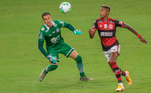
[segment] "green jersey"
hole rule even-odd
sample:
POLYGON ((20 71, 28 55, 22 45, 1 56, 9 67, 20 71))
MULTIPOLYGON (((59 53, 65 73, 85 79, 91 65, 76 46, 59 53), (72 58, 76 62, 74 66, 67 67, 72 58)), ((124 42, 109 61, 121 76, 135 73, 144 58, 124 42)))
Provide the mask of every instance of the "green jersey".
POLYGON ((76 30, 75 29, 73 26, 65 22, 57 20, 52 20, 52 27, 49 27, 45 24, 43 25, 40 31, 39 36, 39 40, 38 38, 39 44, 40 45, 38 45, 41 52, 46 56, 48 56, 47 52, 44 50, 43 45, 44 39, 46 42, 46 46, 49 47, 57 49, 57 48, 61 47, 61 46, 64 42, 64 40, 61 35, 61 28, 64 27, 65 27, 71 30, 72 31, 76 30))

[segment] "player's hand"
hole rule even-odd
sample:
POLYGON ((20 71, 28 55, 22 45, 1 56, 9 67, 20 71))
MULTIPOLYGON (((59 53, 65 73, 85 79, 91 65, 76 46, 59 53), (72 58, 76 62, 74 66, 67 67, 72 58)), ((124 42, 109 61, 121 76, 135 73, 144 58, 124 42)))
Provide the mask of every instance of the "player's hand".
POLYGON ((50 63, 56 64, 57 62, 57 58, 53 56, 47 56, 48 59, 50 63))
POLYGON ((146 43, 148 43, 141 35, 139 38, 141 42, 148 44, 146 43))
POLYGON ((83 33, 79 30, 75 30, 74 33, 74 34, 78 34, 79 35, 83 33))
POLYGON ((96 30, 94 29, 89 29, 89 35, 91 39, 94 37, 96 30))
POLYGON ((90 28, 89 30, 89 34, 93 34, 93 32, 90 28))

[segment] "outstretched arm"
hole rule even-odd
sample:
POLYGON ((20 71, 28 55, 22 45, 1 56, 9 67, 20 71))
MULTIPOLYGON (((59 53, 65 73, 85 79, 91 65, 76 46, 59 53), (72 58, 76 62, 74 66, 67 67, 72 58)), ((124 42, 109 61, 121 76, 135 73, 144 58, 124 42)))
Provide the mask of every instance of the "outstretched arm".
POLYGON ((77 30, 71 25, 72 24, 66 23, 64 27, 68 28, 69 30, 73 31, 77 30))
POLYGON ((81 34, 83 33, 79 30, 76 30, 71 24, 64 22, 64 27, 65 27, 74 32, 74 34, 81 34))
POLYGON ((92 39, 94 37, 96 30, 94 29, 89 29, 89 37, 92 39))
POLYGON ((123 28, 125 28, 132 32, 133 33, 139 38, 141 42, 146 43, 147 43, 147 42, 141 35, 137 33, 135 29, 134 29, 130 26, 126 24, 124 24, 123 28))

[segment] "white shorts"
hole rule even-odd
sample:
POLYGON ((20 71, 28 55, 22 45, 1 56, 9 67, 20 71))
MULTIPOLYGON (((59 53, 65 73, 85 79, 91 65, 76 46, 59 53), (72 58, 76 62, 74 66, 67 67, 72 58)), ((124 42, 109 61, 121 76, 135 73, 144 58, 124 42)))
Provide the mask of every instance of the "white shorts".
POLYGON ((107 51, 103 51, 107 61, 108 63, 110 59, 110 54, 113 52, 117 52, 119 55, 120 51, 120 45, 116 45, 112 47, 107 51))

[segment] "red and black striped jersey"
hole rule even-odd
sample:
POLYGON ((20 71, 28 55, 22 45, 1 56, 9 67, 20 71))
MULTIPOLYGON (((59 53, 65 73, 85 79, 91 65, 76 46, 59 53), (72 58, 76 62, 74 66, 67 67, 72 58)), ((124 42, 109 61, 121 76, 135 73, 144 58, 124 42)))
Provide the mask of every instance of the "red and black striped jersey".
POLYGON ((117 45, 118 43, 118 42, 116 38, 116 27, 123 27, 124 25, 125 24, 121 21, 110 18, 108 18, 107 22, 105 22, 101 19, 103 18, 98 18, 100 19, 96 19, 95 21, 92 29, 94 29, 98 30, 99 38, 100 36, 101 43, 103 47, 103 50, 107 50, 116 43, 117 45), (104 49, 105 48, 107 49, 104 49))

